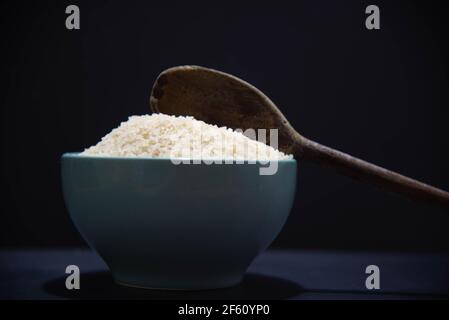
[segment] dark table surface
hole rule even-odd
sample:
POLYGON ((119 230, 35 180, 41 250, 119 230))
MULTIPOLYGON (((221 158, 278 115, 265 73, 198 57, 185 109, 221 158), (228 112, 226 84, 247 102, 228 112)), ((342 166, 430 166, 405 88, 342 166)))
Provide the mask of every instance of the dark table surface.
POLYGON ((412 299, 449 298, 449 256, 433 254, 412 254, 300 251, 267 251, 259 256, 249 268, 241 284, 233 288, 199 291, 169 291, 137 289, 115 285, 103 260, 92 251, 84 249, 70 250, 0 250, 0 299, 183 299, 412 299), (76 265, 81 269, 80 290, 67 290, 65 286, 65 269, 67 265, 76 265), (377 265, 380 269, 380 290, 366 290, 365 283, 367 275, 364 269, 369 265, 377 265))

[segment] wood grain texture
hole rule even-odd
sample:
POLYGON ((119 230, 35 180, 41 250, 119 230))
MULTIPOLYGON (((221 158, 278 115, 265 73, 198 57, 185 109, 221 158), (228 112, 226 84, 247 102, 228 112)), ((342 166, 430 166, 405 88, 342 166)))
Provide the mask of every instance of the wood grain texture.
POLYGON ((158 77, 154 85, 150 99, 150 105, 153 112, 158 112, 174 115, 189 115, 208 123, 238 129, 278 129, 279 150, 294 155, 295 158, 312 162, 335 170, 347 176, 379 187, 385 190, 397 193, 413 199, 449 208, 449 193, 418 181, 404 176, 330 148, 305 138, 295 130, 273 102, 259 90, 250 84, 234 76, 215 70, 197 66, 181 66, 165 70, 158 77))

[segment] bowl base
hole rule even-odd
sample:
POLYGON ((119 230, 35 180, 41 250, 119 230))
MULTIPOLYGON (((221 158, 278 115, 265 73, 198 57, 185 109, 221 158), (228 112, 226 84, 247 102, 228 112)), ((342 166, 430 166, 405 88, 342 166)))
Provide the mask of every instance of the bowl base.
POLYGON ((235 277, 219 279, 212 280, 205 283, 204 281, 196 284, 180 285, 176 285, 167 283, 166 285, 161 285, 161 283, 153 284, 145 282, 141 282, 137 283, 128 281, 124 281, 114 276, 114 282, 119 285, 139 289, 153 290, 166 291, 193 291, 204 290, 221 289, 236 286, 241 283, 242 277, 235 277))

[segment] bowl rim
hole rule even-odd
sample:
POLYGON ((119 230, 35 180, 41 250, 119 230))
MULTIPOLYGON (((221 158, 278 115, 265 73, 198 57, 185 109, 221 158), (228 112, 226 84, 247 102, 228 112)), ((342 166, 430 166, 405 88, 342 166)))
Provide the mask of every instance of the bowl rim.
MULTIPOLYGON (((162 157, 133 156, 116 156, 94 155, 90 155, 82 154, 82 152, 67 152, 62 154, 61 159, 69 158, 74 159, 79 159, 111 160, 134 161, 172 161, 172 158, 162 157)), ((256 160, 256 162, 268 163, 268 162, 291 163, 297 163, 296 159, 292 158, 291 159, 271 160, 256 160)), ((214 158, 202 158, 201 160, 213 161, 214 160, 224 160, 226 159, 214 158)), ((186 158, 174 158, 177 160, 196 160, 198 159, 186 158)), ((248 163, 248 160, 245 160, 244 163, 248 163)))

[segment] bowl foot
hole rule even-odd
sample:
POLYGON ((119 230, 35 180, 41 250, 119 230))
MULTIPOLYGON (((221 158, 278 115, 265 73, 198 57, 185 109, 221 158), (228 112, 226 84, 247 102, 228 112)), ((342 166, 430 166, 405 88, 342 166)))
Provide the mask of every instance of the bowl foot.
POLYGON ((240 283, 243 277, 241 276, 219 277, 221 278, 207 279, 202 278, 200 279, 175 280, 159 279, 155 280, 141 279, 131 279, 113 275, 114 280, 116 284, 123 286, 141 289, 154 290, 161 290, 184 291, 201 290, 218 289, 236 286, 240 283))

